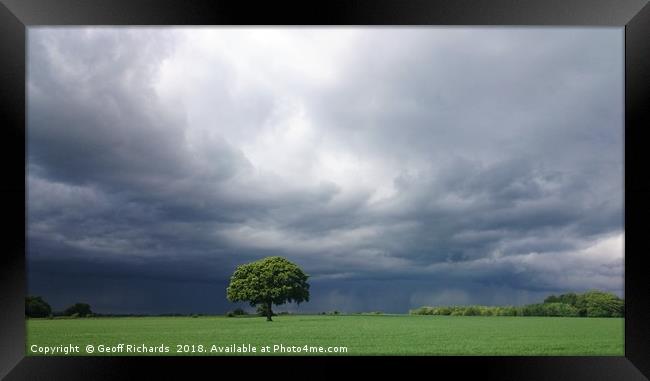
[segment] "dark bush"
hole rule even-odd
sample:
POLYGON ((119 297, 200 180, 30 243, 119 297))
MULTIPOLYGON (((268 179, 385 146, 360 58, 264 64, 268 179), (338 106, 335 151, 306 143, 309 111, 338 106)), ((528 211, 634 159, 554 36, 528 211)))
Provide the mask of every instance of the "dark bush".
POLYGON ((234 315, 240 316, 241 315, 247 315, 248 313, 244 310, 241 308, 236 308, 236 309, 232 311, 234 315))
POLYGON ((25 316, 37 318, 42 317, 47 317, 51 315, 52 311, 50 305, 46 302, 39 296, 27 296, 25 299, 25 316))
POLYGON ((64 312, 63 314, 69 316, 74 315, 72 314, 77 314, 77 316, 84 317, 89 315, 93 313, 92 312, 91 309, 89 305, 85 303, 77 303, 72 306, 68 307, 64 312))

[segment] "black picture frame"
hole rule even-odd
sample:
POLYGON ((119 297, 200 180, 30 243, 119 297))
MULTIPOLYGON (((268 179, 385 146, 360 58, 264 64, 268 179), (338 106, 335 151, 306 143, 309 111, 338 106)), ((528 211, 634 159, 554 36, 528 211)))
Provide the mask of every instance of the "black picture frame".
POLYGON ((112 1, 88 0, 0 0, 0 119, 2 123, 1 155, 3 236, 4 248, 0 265, 0 376, 9 380, 28 379, 128 379, 139 373, 163 379, 206 373, 211 377, 225 374, 224 368, 248 376, 251 371, 266 372, 253 377, 292 373, 295 366, 305 367, 305 375, 322 376, 328 373, 337 377, 348 373, 347 367, 362 366, 364 372, 381 374, 391 370, 405 372, 404 368, 419 367, 432 377, 448 374, 461 379, 473 375, 486 379, 513 380, 643 380, 650 376, 650 281, 642 262, 650 246, 644 238, 646 213, 649 209, 650 179, 643 166, 647 129, 650 123, 650 7, 647 0, 340 0, 286 2, 148 0, 112 1), (285 357, 220 358, 42 357, 25 357, 25 323, 23 310, 26 287, 25 264, 25 166, 25 71, 26 27, 38 25, 498 25, 625 26, 625 355, 620 357, 472 357, 307 357, 298 359, 285 357))

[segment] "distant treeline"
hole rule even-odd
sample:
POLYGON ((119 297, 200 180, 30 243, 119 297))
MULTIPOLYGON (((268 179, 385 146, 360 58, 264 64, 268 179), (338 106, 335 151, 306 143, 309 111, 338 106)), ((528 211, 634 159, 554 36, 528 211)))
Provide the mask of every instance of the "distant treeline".
MULTIPOLYGON (((519 306, 487 306, 475 305, 453 306, 425 306, 408 311, 413 315, 483 316, 548 316, 571 317, 624 317, 624 300, 611 293, 593 290, 581 294, 577 293, 568 293, 557 296, 551 295, 545 299, 542 303, 519 306)), ((25 300, 25 316, 35 318, 67 318, 90 317, 145 317, 149 316, 186 317, 218 316, 221 314, 172 313, 142 314, 93 313, 89 305, 85 303, 77 303, 67 308, 63 311, 53 311, 48 303, 38 296, 27 296, 25 300)), ((241 308, 226 312, 227 317, 248 316, 264 316, 263 308, 258 308, 256 315, 250 315, 241 308)), ((319 313, 325 315, 338 315, 342 313, 334 309, 334 311, 319 313)), ((381 315, 383 312, 375 311, 366 313, 355 313, 365 315, 381 315)), ((295 314, 287 312, 279 312, 280 315, 295 314)))
POLYGON ((94 315, 90 307, 87 303, 76 303, 70 306, 63 311, 53 311, 50 305, 40 296, 27 296, 25 299, 25 317, 34 317, 38 318, 43 317, 60 317, 65 316, 74 318, 79 317, 90 317, 94 315))
POLYGON ((551 295, 541 303, 521 306, 482 306, 478 305, 422 307, 408 311, 414 315, 438 315, 461 316, 546 316, 569 317, 624 317, 624 300, 613 294, 600 291, 593 290, 581 294, 577 293, 568 293, 557 296, 551 295))
POLYGON ((189 313, 191 314, 173 313, 163 313, 155 315, 149 314, 120 314, 110 313, 106 314, 98 313, 94 313, 91 309, 90 305, 86 303, 76 303, 61 311, 53 311, 50 305, 40 296, 27 296, 25 299, 25 316, 32 318, 68 318, 91 317, 134 317, 157 316, 187 316, 198 317, 202 314, 189 313))

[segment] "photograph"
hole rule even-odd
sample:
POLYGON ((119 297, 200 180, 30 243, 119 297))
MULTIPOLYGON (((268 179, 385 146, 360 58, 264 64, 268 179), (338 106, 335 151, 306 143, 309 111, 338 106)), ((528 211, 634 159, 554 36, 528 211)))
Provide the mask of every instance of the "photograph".
POLYGON ((188 26, 34 25, 25 30, 25 357, 100 356, 626 356, 625 239, 626 26, 404 26, 188 26))

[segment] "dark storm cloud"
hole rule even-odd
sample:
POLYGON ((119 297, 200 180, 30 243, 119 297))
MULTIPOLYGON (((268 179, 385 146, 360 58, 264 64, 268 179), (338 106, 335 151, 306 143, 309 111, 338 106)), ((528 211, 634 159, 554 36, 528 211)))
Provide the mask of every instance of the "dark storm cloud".
POLYGON ((534 28, 369 28, 354 30, 175 29, 30 28, 28 51, 28 255, 31 293, 49 293, 60 303, 74 298, 74 279, 95 279, 82 295, 106 311, 135 312, 197 311, 203 297, 189 296, 200 282, 215 293, 209 312, 227 309, 223 288, 236 265, 267 255, 284 255, 312 274, 314 297, 307 310, 384 310, 398 312, 420 304, 445 303, 515 304, 537 300, 547 293, 596 287, 622 293, 623 54, 621 29, 534 28), (141 292, 125 293, 130 286, 141 292))

